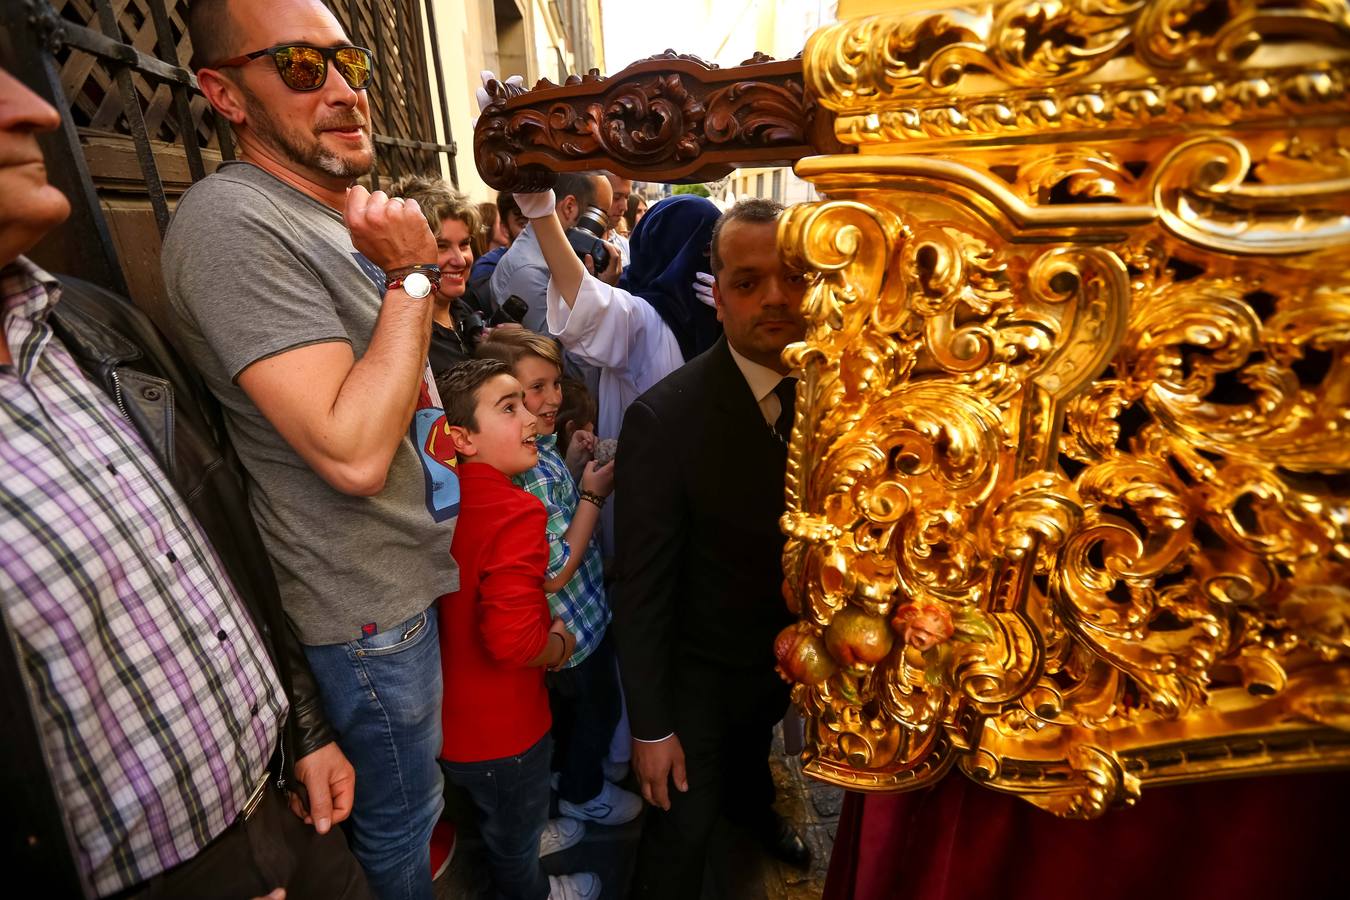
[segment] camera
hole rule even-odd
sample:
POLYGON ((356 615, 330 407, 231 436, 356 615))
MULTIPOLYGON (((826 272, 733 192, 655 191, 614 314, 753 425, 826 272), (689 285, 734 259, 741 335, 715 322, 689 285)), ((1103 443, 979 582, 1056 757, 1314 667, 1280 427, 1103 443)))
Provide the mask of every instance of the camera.
POLYGON ((514 294, 509 296, 491 316, 488 324, 495 326, 505 324, 520 324, 523 320, 528 311, 528 304, 520 297, 514 294))
POLYGON ((584 261, 585 255, 591 255, 596 272, 604 271, 610 265, 610 252, 601 239, 608 229, 608 218, 606 212, 595 206, 589 206, 581 214, 576 225, 566 231, 566 236, 574 251, 584 261))
POLYGON ((459 301, 458 308, 452 308, 452 312, 455 316, 455 327, 469 352, 473 352, 482 337, 485 330, 485 322, 483 316, 469 304, 459 301))

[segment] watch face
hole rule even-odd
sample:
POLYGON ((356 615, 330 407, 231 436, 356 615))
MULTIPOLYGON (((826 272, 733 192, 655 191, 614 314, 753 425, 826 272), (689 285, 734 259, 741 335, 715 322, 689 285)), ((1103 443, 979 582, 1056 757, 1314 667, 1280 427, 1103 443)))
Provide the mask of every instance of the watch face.
POLYGON ((405 277, 402 286, 406 294, 413 299, 423 299, 431 292, 432 286, 430 279, 424 274, 420 272, 414 272, 405 277))

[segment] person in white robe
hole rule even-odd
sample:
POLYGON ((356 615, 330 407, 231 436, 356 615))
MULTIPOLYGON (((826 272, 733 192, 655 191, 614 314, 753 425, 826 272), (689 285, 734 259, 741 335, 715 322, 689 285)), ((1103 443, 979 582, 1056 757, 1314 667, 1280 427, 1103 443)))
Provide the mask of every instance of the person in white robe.
POLYGON ((530 219, 551 274, 547 290, 546 327, 573 356, 600 368, 597 431, 600 438, 617 438, 625 409, 633 400, 688 360, 712 346, 721 333, 712 298, 709 254, 713 229, 720 212, 709 200, 688 194, 665 199, 651 208, 630 237, 633 260, 616 287, 592 275, 573 251, 547 202, 548 192, 516 195, 530 219))

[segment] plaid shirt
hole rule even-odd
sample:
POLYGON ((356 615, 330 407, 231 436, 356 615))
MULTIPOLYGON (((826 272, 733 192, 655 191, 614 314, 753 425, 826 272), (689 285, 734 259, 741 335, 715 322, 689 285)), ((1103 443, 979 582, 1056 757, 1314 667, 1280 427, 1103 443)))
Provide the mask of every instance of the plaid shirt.
MULTIPOLYGON (((604 588, 602 559, 598 543, 594 534, 585 550, 585 560, 561 590, 548 596, 551 613, 562 618, 570 632, 576 636, 576 648, 565 669, 576 666, 586 659, 600 642, 611 619, 611 612, 604 588)), ((580 501, 580 493, 556 448, 556 434, 537 438, 538 462, 535 467, 513 479, 518 485, 541 500, 548 514, 547 533, 549 556, 546 578, 553 579, 565 566, 572 552, 563 538, 580 501)))
POLYGON ((0 606, 16 644, 30 702, 85 877, 100 894, 119 891, 190 858, 230 825, 264 775, 288 707, 258 633, 200 528, 114 400, 86 378, 46 321, 60 290, 53 278, 22 259, 0 271, 0 313, 14 365, 0 366, 0 606))

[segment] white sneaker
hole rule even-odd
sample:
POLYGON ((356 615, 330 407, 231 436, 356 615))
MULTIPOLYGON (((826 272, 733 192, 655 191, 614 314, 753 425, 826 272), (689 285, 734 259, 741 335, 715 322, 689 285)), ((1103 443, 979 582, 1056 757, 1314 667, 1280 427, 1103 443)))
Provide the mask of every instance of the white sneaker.
POLYGON ((606 758, 603 762, 602 766, 605 779, 612 783, 617 784, 626 778, 630 770, 630 763, 627 761, 616 761, 606 758))
POLYGON ((561 876, 548 876, 550 888, 549 900, 594 900, 600 896, 601 890, 601 882, 597 875, 590 873, 577 873, 561 876))
POLYGON ((581 842, 585 835, 585 823, 565 816, 548 821, 541 835, 539 856, 542 858, 570 848, 581 842))
POLYGON ((606 780, 600 793, 594 799, 582 804, 574 804, 562 799, 559 800, 559 810, 562 815, 606 825, 620 825, 631 821, 640 815, 644 803, 637 794, 621 789, 606 780))

